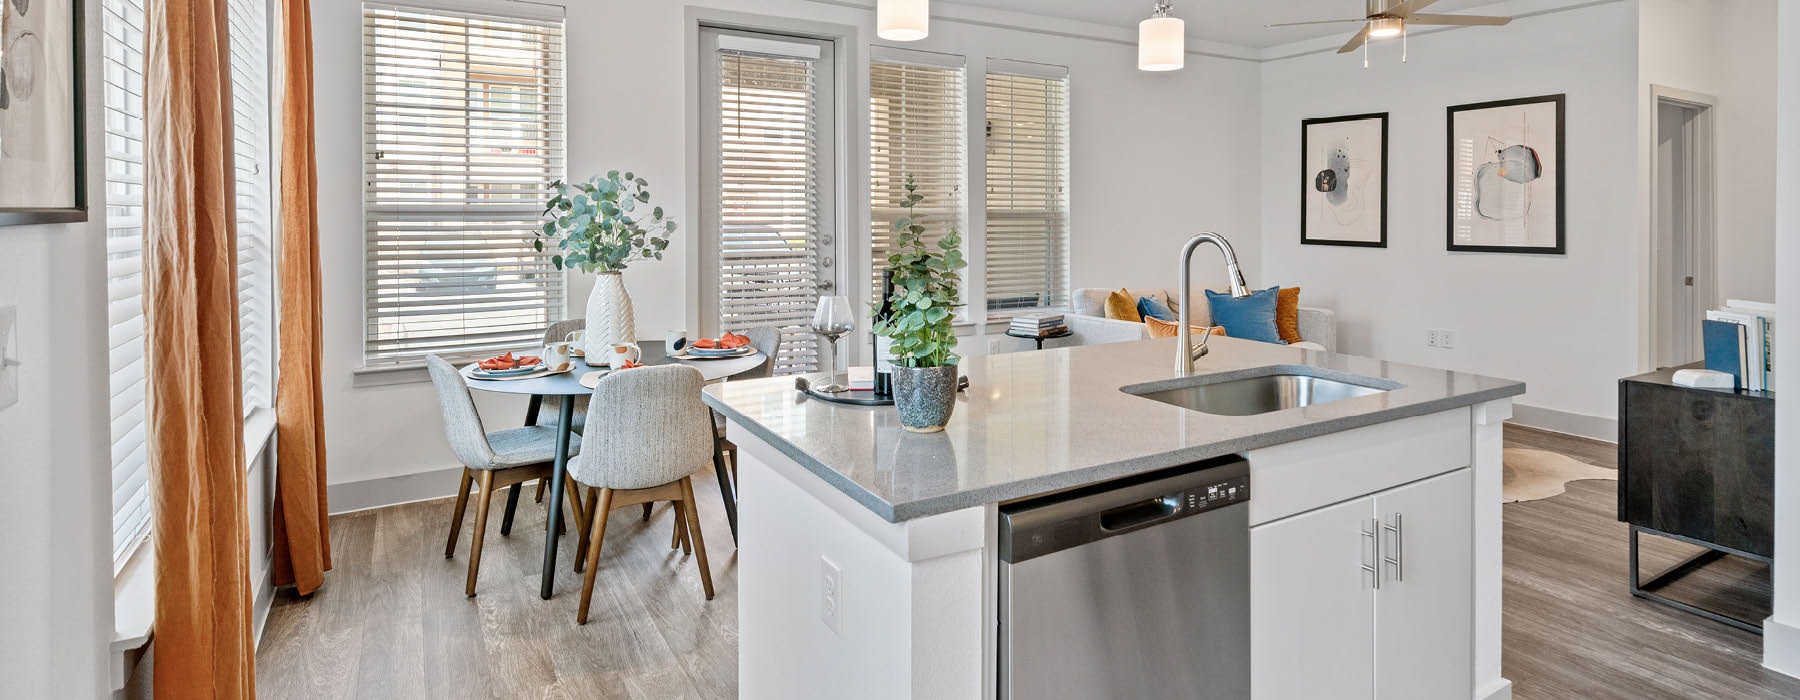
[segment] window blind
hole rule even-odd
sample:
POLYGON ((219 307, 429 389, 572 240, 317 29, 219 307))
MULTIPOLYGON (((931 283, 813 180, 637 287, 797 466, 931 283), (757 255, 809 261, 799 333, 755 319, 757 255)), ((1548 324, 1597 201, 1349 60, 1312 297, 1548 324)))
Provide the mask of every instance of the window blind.
POLYGON ((821 279, 818 155, 818 88, 814 59, 720 48, 719 53, 719 224, 720 328, 734 331, 755 326, 773 326, 782 330, 780 349, 774 360, 776 373, 810 372, 820 368, 820 341, 808 329, 816 307, 821 279))
POLYGON ((1066 302, 1068 218, 1068 78, 990 72, 986 77, 986 297, 989 311, 1057 306, 1066 302))
POLYGON ((415 362, 432 353, 464 356, 538 343, 547 324, 562 318, 565 278, 532 243, 541 219, 548 182, 564 177, 564 55, 562 22, 369 5, 364 8, 365 211, 365 365, 374 366, 415 362))
POLYGON ((144 34, 145 12, 142 0, 104 0, 101 4, 103 32, 103 91, 107 277, 112 498, 112 552, 116 571, 148 534, 151 516, 149 499, 145 417, 146 381, 141 251, 143 244, 144 34))
POLYGON ((912 176, 924 200, 913 211, 925 220, 928 238, 935 242, 953 228, 964 230, 967 148, 965 71, 961 65, 948 66, 909 61, 896 51, 873 59, 870 67, 871 299, 879 301, 882 277, 894 240, 893 222, 905 213, 899 204, 904 200, 906 179, 912 176))
POLYGON ((246 415, 272 406, 275 285, 273 263, 270 114, 272 110, 269 87, 270 50, 267 0, 229 0, 228 13, 233 108, 236 212, 243 406, 246 415))

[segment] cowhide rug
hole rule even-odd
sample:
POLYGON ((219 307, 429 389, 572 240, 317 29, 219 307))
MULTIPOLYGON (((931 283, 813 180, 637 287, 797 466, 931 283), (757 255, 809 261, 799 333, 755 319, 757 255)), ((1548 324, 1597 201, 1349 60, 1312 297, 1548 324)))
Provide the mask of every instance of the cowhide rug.
POLYGON ((1504 476, 1504 503, 1538 500, 1565 493, 1567 481, 1594 479, 1617 480, 1617 470, 1587 464, 1562 454, 1542 450, 1519 448, 1505 448, 1503 452, 1504 476))

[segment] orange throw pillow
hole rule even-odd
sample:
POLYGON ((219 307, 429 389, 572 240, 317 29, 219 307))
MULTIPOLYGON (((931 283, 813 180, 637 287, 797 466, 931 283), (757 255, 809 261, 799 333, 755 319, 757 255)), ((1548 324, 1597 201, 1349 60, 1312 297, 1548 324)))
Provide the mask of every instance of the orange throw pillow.
POLYGON ((1143 319, 1137 308, 1137 298, 1122 287, 1119 291, 1110 293, 1105 304, 1105 315, 1107 319, 1123 320, 1135 322, 1141 322, 1143 319))
POLYGON ((1279 289, 1276 310, 1276 325, 1278 333, 1282 340, 1290 344, 1304 341, 1298 331, 1298 316, 1300 288, 1296 287, 1283 287, 1279 289))
MULTIPOLYGON (((1178 335, 1179 323, 1164 321, 1153 318, 1144 318, 1149 336, 1153 338, 1159 338, 1174 337, 1178 335)), ((1225 329, 1221 326, 1212 327, 1212 335, 1221 336, 1227 336, 1225 329)), ((1205 327, 1193 326, 1191 332, 1202 333, 1206 331, 1205 327)))

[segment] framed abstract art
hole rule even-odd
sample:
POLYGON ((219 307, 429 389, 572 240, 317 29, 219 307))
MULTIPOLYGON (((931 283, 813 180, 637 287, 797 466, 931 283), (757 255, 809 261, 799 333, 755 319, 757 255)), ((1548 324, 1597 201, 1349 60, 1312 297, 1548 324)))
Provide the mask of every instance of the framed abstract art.
POLYGON ((1373 247, 1387 247, 1387 112, 1306 120, 1302 122, 1301 244, 1373 247))
POLYGON ((1451 251, 1560 254, 1566 253, 1564 202, 1564 95, 1559 94, 1447 107, 1447 248, 1451 251))
POLYGON ((86 203, 82 46, 82 0, 0 0, 0 225, 73 222, 87 220, 86 203))

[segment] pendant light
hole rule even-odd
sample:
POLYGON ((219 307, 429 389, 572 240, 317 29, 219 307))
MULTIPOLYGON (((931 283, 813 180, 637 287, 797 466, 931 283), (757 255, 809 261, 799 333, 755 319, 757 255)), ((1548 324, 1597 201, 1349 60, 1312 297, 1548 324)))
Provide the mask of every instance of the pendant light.
POLYGON ((1159 0, 1155 3, 1153 16, 1139 23, 1138 68, 1145 71, 1171 71, 1180 69, 1184 66, 1185 48, 1184 21, 1170 15, 1171 7, 1169 0, 1159 0))
POLYGON ((929 0, 877 0, 877 34, 881 39, 905 42, 925 39, 929 33, 929 0))

